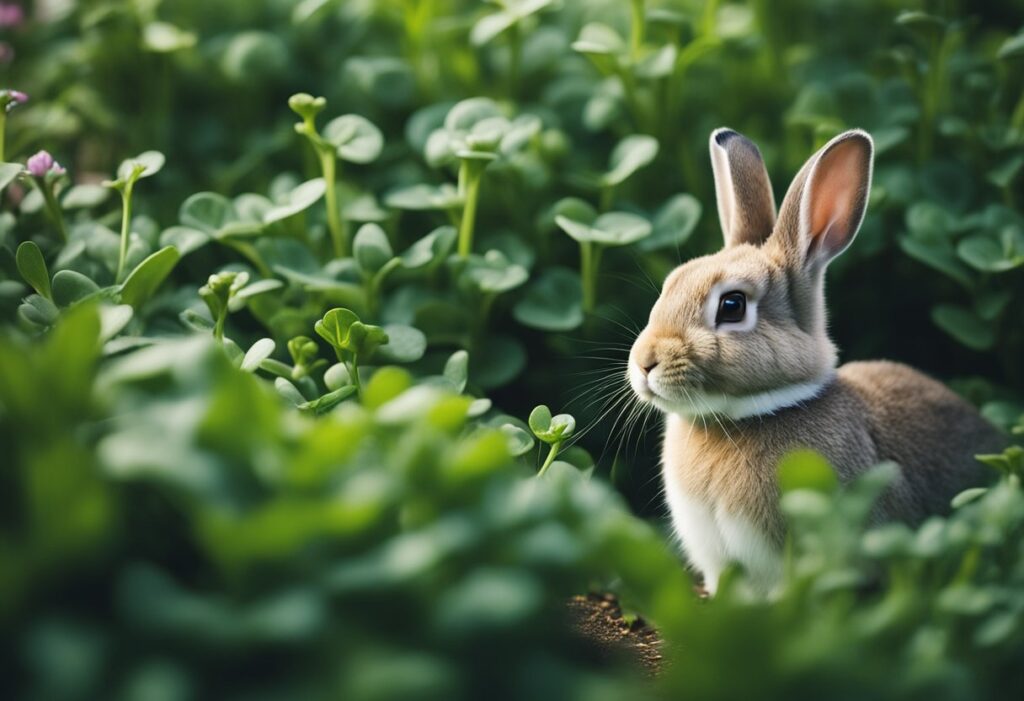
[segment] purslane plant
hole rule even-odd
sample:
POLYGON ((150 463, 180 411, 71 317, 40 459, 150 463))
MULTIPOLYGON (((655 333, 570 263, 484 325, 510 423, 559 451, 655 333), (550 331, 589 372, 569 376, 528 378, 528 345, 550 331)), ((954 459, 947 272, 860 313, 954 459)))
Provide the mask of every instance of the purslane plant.
POLYGON ((545 405, 539 405, 529 415, 529 426, 534 435, 541 441, 550 446, 548 454, 537 474, 542 477, 554 462, 562 448, 564 442, 574 434, 576 425, 575 418, 568 414, 560 414, 552 416, 550 409, 545 405))
POLYGON ((363 323, 355 313, 345 308, 335 308, 328 311, 315 325, 315 331, 330 344, 336 353, 338 360, 346 365, 352 383, 360 392, 359 362, 366 358, 375 350, 389 341, 388 334, 381 327, 363 323))
POLYGON ((299 92, 289 98, 288 105, 303 120, 295 125, 295 132, 306 137, 315 151, 326 188, 325 200, 327 211, 327 221, 332 243, 333 257, 338 258, 350 256, 350 246, 348 226, 338 202, 338 160, 362 164, 371 162, 377 158, 383 147, 383 137, 378 128, 362 116, 351 114, 340 116, 328 122, 321 135, 316 126, 316 119, 326 106, 326 99, 299 92))
POLYGON ((122 162, 117 171, 117 178, 112 181, 104 181, 104 186, 117 190, 120 194, 122 199, 122 214, 119 255, 115 276, 115 280, 119 282, 123 280, 128 250, 132 213, 132 198, 135 185, 139 179, 153 176, 162 169, 165 161, 164 155, 157 151, 147 151, 134 158, 128 159, 122 162))
POLYGON ((27 160, 25 172, 44 199, 44 206, 48 216, 57 231, 62 242, 67 242, 67 232, 61 208, 56 198, 55 187, 62 177, 66 175, 66 170, 46 151, 39 151, 27 160))

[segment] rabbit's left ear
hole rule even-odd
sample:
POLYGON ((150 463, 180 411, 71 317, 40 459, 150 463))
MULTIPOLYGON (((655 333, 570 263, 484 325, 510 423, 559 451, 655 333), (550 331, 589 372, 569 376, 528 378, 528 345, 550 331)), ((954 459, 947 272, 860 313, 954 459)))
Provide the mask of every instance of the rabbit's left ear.
POLYGON ((775 224, 776 212, 772 189, 760 151, 754 143, 739 133, 727 128, 719 128, 711 134, 709 146, 715 182, 718 209, 725 245, 732 246, 743 244, 761 245, 770 235, 775 224))
POLYGON ((804 264, 825 264, 848 247, 859 229, 865 213, 871 184, 873 161, 873 143, 871 137, 863 130, 851 130, 836 136, 809 160, 795 180, 785 198, 779 220, 780 237, 789 250, 791 257, 804 264))

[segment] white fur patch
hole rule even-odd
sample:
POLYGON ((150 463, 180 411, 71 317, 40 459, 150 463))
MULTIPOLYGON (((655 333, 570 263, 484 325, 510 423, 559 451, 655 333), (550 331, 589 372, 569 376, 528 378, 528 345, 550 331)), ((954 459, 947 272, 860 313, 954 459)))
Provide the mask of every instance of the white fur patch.
POLYGON ((828 377, 821 380, 791 385, 755 394, 739 396, 703 392, 694 390, 688 391, 685 398, 674 397, 668 400, 660 391, 654 378, 648 378, 647 382, 653 395, 651 401, 663 411, 689 417, 716 415, 724 416, 737 420, 756 416, 771 415, 781 410, 810 400, 818 396, 832 378, 828 377))
POLYGON ((730 563, 739 563, 749 574, 755 586, 767 595, 782 577, 782 555, 752 521, 738 514, 730 514, 718 505, 709 504, 690 495, 684 491, 676 478, 673 467, 666 465, 663 471, 666 489, 666 497, 672 518, 673 528, 691 565, 703 575, 705 589, 713 595, 717 590, 721 574, 730 563))

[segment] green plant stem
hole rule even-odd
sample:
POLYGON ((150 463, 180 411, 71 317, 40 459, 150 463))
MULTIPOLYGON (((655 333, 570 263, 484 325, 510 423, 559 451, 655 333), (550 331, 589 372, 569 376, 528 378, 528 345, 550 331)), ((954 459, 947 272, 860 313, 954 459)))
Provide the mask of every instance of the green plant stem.
POLYGON ((522 45, 522 34, 518 22, 511 24, 508 30, 509 52, 508 89, 508 96, 513 99, 517 96, 521 63, 522 45))
POLYGON ((349 244, 347 227, 338 207, 336 187, 337 171, 337 158, 333 151, 322 147, 317 147, 326 188, 325 196, 326 200, 328 227, 332 238, 334 258, 340 258, 349 256, 349 244))
POLYGON ((600 188, 599 209, 602 213, 610 210, 614 201, 614 186, 607 185, 600 188))
POLYGON ((219 342, 223 341, 227 315, 228 311, 226 305, 224 309, 219 315, 215 322, 213 333, 215 339, 219 342))
POLYGON ((353 384, 356 388, 357 396, 361 397, 361 387, 358 370, 358 356, 353 352, 350 367, 350 373, 353 384))
POLYGON ((598 267, 600 262, 601 246, 592 242, 580 242, 581 264, 582 302, 584 313, 591 313, 596 305, 596 287, 598 267))
POLYGON ((122 210, 122 223, 121 227, 119 257, 115 281, 121 282, 126 262, 131 216, 131 201, 134 182, 129 180, 121 190, 122 200, 123 205, 122 210))
POLYGON ((546 471, 554 461, 560 450, 562 443, 563 442, 559 441, 552 444, 548 454, 538 473, 538 477, 544 475, 546 471))
POLYGON ((2 109, 0 109, 0 162, 5 162, 5 141, 6 119, 6 112, 2 109))
POLYGON ((391 272, 401 265, 401 259, 396 257, 391 259, 374 274, 368 278, 366 284, 367 306, 371 314, 375 315, 379 307, 380 290, 384 280, 391 272))
POLYGON ((473 240, 477 203, 482 173, 473 168, 467 161, 463 161, 460 167, 459 180, 460 193, 464 199, 464 204, 459 228, 458 245, 458 253, 460 257, 465 258, 471 253, 473 240))
POLYGON ((639 58, 640 51, 644 41, 645 26, 644 7, 644 0, 631 0, 631 24, 630 47, 631 57, 635 65, 639 58))
POLYGON ((62 242, 67 242, 68 236, 62 213, 53 191, 52 185, 46 182, 45 178, 33 178, 36 186, 44 198, 45 207, 49 217, 56 228, 62 242))

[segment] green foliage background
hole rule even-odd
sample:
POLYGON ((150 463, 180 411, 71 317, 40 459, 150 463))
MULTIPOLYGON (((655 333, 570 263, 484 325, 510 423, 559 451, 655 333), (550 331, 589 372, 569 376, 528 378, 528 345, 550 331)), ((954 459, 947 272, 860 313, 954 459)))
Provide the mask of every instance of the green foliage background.
POLYGON ((698 601, 660 526, 654 419, 633 411, 622 376, 628 346, 672 266, 721 245, 705 141, 712 128, 728 124, 760 143, 778 196, 812 150, 843 129, 862 126, 875 136, 877 157, 870 211, 856 243, 829 271, 831 329, 845 359, 886 357, 912 363, 952 383, 1006 430, 1023 429, 1024 6, 1019 3, 749 3, 400 0, 111 1, 26 3, 26 22, 0 31, 9 48, 2 82, 31 96, 6 115, 4 161, 18 164, 45 148, 69 170, 34 180, 4 163, 0 243, 0 668, 20 698, 503 698, 972 697, 1020 694, 1024 641, 1022 452, 987 459, 1004 474, 996 486, 963 494, 951 517, 866 530, 866 516, 891 467, 838 492, 815 457, 799 454, 785 465, 783 506, 791 521, 786 587, 772 603, 751 599, 738 572, 714 602, 698 601), (590 588, 615 590, 665 636, 665 670, 656 682, 600 660, 565 624, 564 598, 590 588), (541 402, 574 417, 530 411, 541 402))

